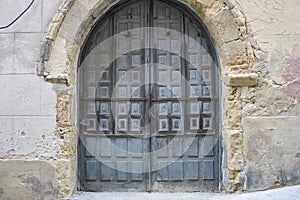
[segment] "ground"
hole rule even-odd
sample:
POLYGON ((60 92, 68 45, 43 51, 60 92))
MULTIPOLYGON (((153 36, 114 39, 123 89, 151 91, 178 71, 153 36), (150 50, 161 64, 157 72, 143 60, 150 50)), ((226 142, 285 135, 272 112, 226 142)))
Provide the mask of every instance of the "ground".
POLYGON ((139 199, 148 200, 161 200, 159 199, 168 200, 186 200, 184 199, 193 200, 215 200, 219 199, 226 200, 282 200, 300 200, 300 185, 295 186, 287 187, 265 191, 260 191, 256 192, 235 194, 215 193, 129 193, 106 193, 108 192, 100 193, 89 193, 87 192, 75 194, 70 200, 88 200, 92 199, 97 200, 97 199, 106 200, 141 200, 139 199))

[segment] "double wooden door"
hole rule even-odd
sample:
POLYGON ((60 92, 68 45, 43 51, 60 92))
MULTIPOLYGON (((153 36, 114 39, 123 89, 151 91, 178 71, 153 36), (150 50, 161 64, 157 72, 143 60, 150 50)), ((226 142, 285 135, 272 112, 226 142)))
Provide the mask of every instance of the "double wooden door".
POLYGON ((83 50, 84 60, 79 68, 79 118, 80 125, 79 132, 79 178, 81 190, 98 191, 215 191, 219 189, 219 161, 218 120, 217 115, 218 109, 216 64, 209 41, 204 30, 193 17, 176 5, 166 1, 144 1, 131 1, 113 9, 99 22, 90 35, 83 50), (106 44, 108 48, 102 48, 101 52, 93 50, 99 45, 103 45, 103 41, 114 35, 118 35, 106 44), (136 28, 145 28, 140 30, 136 28))

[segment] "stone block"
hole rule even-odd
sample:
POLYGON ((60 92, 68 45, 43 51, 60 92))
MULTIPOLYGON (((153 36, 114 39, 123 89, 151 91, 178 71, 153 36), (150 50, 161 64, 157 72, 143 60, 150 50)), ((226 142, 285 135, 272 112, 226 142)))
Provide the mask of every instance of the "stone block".
MULTIPOLYGON (((58 74, 48 75, 46 76, 45 79, 47 82, 55 83, 64 84, 70 84, 70 75, 68 74, 64 74, 56 73, 58 74)), ((53 67, 52 69, 54 69, 53 67)))
POLYGON ((245 148, 245 153, 247 165, 247 181, 246 188, 249 190, 261 190, 283 185, 292 185, 300 183, 300 157, 296 156, 300 153, 300 136, 299 132, 300 128, 300 117, 257 117, 245 118, 243 121, 245 148))
POLYGON ((224 127, 229 130, 239 130, 241 129, 241 125, 242 111, 243 107, 241 98, 242 88, 240 87, 228 87, 224 89, 225 96, 226 98, 224 104, 225 102, 224 119, 224 127))
POLYGON ((12 75, 6 76, 2 75, 0 78, 0 84, 2 87, 2 95, 0 98, 2 103, 0 106, 0 111, 1 115, 36 115, 40 113, 40 89, 41 79, 35 75, 12 75))
POLYGON ((88 18, 89 14, 89 12, 85 6, 79 1, 75 1, 71 9, 68 13, 64 20, 64 22, 62 25, 58 34, 58 36, 65 39, 73 42, 76 37, 77 32, 81 29, 80 26, 81 26, 83 21, 88 18))
POLYGON ((244 150, 243 137, 243 132, 240 130, 225 130, 223 134, 225 149, 227 163, 227 167, 229 170, 240 171, 244 168, 244 158, 243 154, 244 150))
POLYGON ((97 5, 102 4, 104 0, 99 0, 101 1, 97 0, 79 0, 87 9, 88 10, 90 11, 96 8, 97 5))
POLYGON ((258 81, 258 75, 253 73, 249 74, 229 74, 226 76, 225 77, 225 84, 229 86, 256 86, 258 81))
POLYGON ((41 45, 41 33, 16 33, 12 34, 0 34, 0 57, 1 61, 0 66, 0 74, 25 74, 29 73, 33 74, 36 72, 35 67, 35 61, 39 60, 40 49, 41 45))
POLYGON ((222 11, 217 14, 211 19, 211 23, 213 23, 213 24, 211 32, 213 34, 217 44, 219 46, 230 41, 232 41, 237 40, 240 36, 239 28, 234 19, 231 13, 228 9, 223 9, 222 11))
MULTIPOLYGON (((8 33, 15 32, 40 32, 41 30, 41 2, 43 1, 35 1, 29 10, 17 21, 11 26, 10 27, 6 29, 0 30, 0 32, 4 33, 4 32, 8 33)), ((29 4, 30 4, 31 0, 26 0, 22 1, 16 0, 4 0, 0 1, 0 7, 5 9, 1 10, 0 26, 5 26, 12 22, 18 15, 26 9, 29 4)))
POLYGON ((59 146, 60 142, 58 138, 55 136, 55 132, 56 122, 55 116, 49 117, 43 117, 39 116, 37 117, 15 117, 14 122, 14 128, 12 137, 14 142, 13 145, 13 150, 12 154, 16 156, 22 156, 34 158, 37 157, 43 157, 48 158, 55 157, 59 154, 60 150, 59 146))
POLYGON ((66 160, 68 159, 60 160, 56 163, 57 180, 59 187, 60 193, 64 195, 63 196, 67 198, 71 196, 72 192, 75 190, 76 186, 77 178, 77 173, 76 166, 77 164, 76 159, 74 156, 72 159, 66 160))
POLYGON ((13 200, 22 199, 43 199, 47 198, 52 197, 52 199, 62 199, 58 194, 57 182, 55 176, 55 171, 54 167, 50 164, 44 161, 34 161, 12 160, 8 161, 0 160, 0 169, 1 173, 0 180, 0 199, 9 199, 13 200))
POLYGON ((51 116, 55 116, 57 111, 56 107, 57 101, 57 97, 56 92, 52 89, 53 85, 51 83, 43 82, 41 85, 41 101, 40 103, 41 107, 40 114, 43 115, 51 116))
POLYGON ((72 121, 71 116, 71 98, 69 94, 61 94, 58 96, 57 103, 57 123, 60 124, 67 124, 71 125, 72 121))
POLYGON ((14 72, 14 68, 13 70, 14 64, 14 34, 0 34, 0 61, 1 59, 0 66, 0 74, 9 74, 14 72))
POLYGON ((13 148, 13 117, 9 117, 5 116, 6 117, 0 117, 0 154, 0 158, 6 158, 10 150, 11 151, 13 148))
POLYGON ((230 71, 230 66, 244 65, 246 64, 247 66, 248 62, 248 58, 246 53, 247 49, 247 47, 246 43, 239 40, 236 40, 222 45, 220 48, 220 55, 221 61, 224 66, 227 66, 229 71, 230 71))
POLYGON ((58 154, 60 150, 59 146, 60 142, 55 135, 55 129, 56 123, 55 116, 51 117, 43 117, 39 116, 31 117, 0 117, 0 131, 1 135, 0 142, 0 158, 7 158, 10 156, 22 156, 34 158, 37 157, 54 157, 58 154))
POLYGON ((212 5, 213 4, 217 1, 214 0, 197 0, 195 1, 205 7, 211 7, 212 5))
POLYGON ((68 72, 67 65, 68 57, 67 59, 66 40, 62 39, 58 37, 53 43, 53 47, 51 50, 49 61, 49 66, 47 66, 51 69, 47 69, 46 67, 46 73, 47 71, 51 71, 51 72, 50 76, 54 76, 57 74, 66 74, 64 73, 68 72))
POLYGON ((62 0, 62 2, 58 9, 58 10, 52 19, 52 21, 49 26, 47 33, 46 38, 51 40, 55 40, 55 38, 56 38, 62 23, 63 22, 66 15, 72 6, 74 2, 74 0, 62 0))
POLYGON ((19 73, 23 74, 28 73, 35 74, 36 72, 35 66, 35 62, 39 60, 41 45, 41 40, 42 34, 40 33, 16 33, 15 36, 15 52, 14 69, 14 73, 18 74, 19 73))
POLYGON ((21 116, 28 115, 26 116, 35 115, 41 115, 45 114, 54 116, 55 114, 54 108, 56 104, 54 103, 55 99, 55 95, 51 88, 49 83, 45 83, 43 79, 35 75, 0 75, 0 84, 2 87, 2 95, 0 98, 1 103, 0 107, 0 111, 1 115, 16 115, 21 116), (40 91, 43 90, 43 92, 40 91))
MULTIPOLYGON (((98 18, 102 15, 103 15, 106 10, 112 5, 116 3, 116 1, 112 0, 98 0, 97 5, 95 5, 93 9, 91 9, 93 17, 98 18)), ((89 0, 82 0, 83 5, 84 4, 88 4, 87 3, 89 0)), ((90 0, 92 1, 93 1, 95 0, 90 0)))

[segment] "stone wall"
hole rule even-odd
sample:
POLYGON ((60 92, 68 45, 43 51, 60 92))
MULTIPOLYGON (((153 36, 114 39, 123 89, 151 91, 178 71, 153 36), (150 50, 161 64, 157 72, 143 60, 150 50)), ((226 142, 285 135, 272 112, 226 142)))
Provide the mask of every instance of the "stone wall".
MULTIPOLYGON (((296 0, 288 0, 281 4, 274 0, 181 0, 198 14, 207 26, 215 41, 221 64, 222 98, 222 144, 223 148, 222 175, 222 188, 230 193, 239 190, 259 190, 300 183, 300 116, 300 79, 300 39, 299 6, 296 0)), ((68 197, 76 188, 77 173, 76 168, 76 70, 79 51, 87 34, 100 15, 117 1, 111 0, 41 0, 35 2, 30 10, 17 22, 11 27, 0 31, 0 80, 2 87, 0 111, 0 160, 1 172, 0 181, 0 199, 26 199, 58 198, 68 197)), ((0 3, 1 7, 7 7, 0 21, 0 26, 5 25, 26 7, 30 1, 5 0, 0 3)))
POLYGON ((251 44, 255 47, 254 54, 257 59, 257 63, 252 70, 259 74, 259 83, 257 88, 249 88, 245 89, 242 99, 243 103, 242 124, 244 130, 245 148, 244 152, 246 163, 246 179, 245 190, 260 190, 275 187, 300 183, 300 159, 299 155, 300 149, 300 105, 299 101, 300 97, 300 58, 299 54, 300 46, 300 40, 299 5, 297 0, 289 0, 284 2, 280 2, 275 0, 263 1, 255 1, 237 0, 247 19, 248 30, 257 41, 251 44))
MULTIPOLYGON (((64 153, 60 147, 64 144, 64 140, 54 134, 56 129, 56 105, 60 86, 45 82, 42 77, 37 76, 36 66, 40 59, 41 46, 44 39, 50 23, 62 0, 37 0, 32 6, 17 22, 7 29, 0 30, 0 86, 1 84, 0 110, 0 199, 57 199, 61 198, 63 194, 67 196, 74 187, 74 183, 70 184, 66 187, 59 184, 60 180, 64 178, 60 171, 64 171, 68 174, 70 160, 63 157, 64 153)), ((1 11, 0 26, 4 26, 8 24, 20 14, 32 0, 17 1, 19 0, 5 0, 0 2, 1 11)))

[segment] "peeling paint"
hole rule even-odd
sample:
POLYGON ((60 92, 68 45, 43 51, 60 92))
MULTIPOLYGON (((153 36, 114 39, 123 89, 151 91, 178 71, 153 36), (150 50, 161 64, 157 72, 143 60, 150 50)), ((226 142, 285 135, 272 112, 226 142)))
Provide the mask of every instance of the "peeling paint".
POLYGON ((291 55, 287 58, 286 59, 286 65, 285 70, 282 76, 285 81, 287 81, 287 85, 284 91, 288 96, 300 98, 300 43, 294 46, 291 55))

